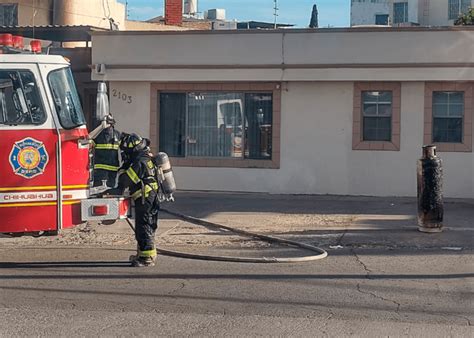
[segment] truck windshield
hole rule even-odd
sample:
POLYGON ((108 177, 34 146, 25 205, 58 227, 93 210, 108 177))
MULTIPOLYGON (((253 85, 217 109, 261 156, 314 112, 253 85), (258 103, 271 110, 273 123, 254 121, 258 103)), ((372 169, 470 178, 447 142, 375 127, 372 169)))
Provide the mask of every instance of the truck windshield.
POLYGON ((85 119, 72 75, 70 68, 63 68, 51 72, 48 76, 48 79, 54 101, 54 103, 59 120, 63 128, 68 129, 72 129, 80 126, 86 123, 85 119))

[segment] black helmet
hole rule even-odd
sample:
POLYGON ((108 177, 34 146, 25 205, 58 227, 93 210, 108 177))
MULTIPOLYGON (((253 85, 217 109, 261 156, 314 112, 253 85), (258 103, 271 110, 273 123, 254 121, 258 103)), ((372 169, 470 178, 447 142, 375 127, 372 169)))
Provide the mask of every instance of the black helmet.
POLYGON ((148 145, 149 144, 146 139, 144 139, 136 134, 123 134, 120 144, 120 149, 124 152, 130 154, 144 150, 148 145))

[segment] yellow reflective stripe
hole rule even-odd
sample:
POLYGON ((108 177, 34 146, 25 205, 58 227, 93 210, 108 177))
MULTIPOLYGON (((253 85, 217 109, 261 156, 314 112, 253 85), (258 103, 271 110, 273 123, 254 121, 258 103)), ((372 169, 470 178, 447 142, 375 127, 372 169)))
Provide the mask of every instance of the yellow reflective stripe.
POLYGON ((126 172, 128 176, 132 181, 132 182, 136 184, 140 182, 140 179, 136 173, 131 166, 126 172))
POLYGON ((142 190, 140 189, 138 190, 130 196, 135 200, 138 199, 140 196, 141 198, 142 192, 142 190))
POLYGON ((138 255, 141 257, 156 257, 157 255, 156 249, 152 249, 154 250, 139 251, 138 255))
POLYGON ((119 171, 117 170, 121 167, 107 165, 103 164, 95 164, 94 167, 94 169, 99 169, 111 171, 119 171))
POLYGON ((49 190, 56 189, 56 186, 32 186, 30 187, 10 187, 0 188, 0 191, 25 191, 44 190, 49 190))
POLYGON ((95 149, 104 150, 117 150, 119 149, 119 145, 115 144, 96 144, 95 147, 95 149))
MULTIPOLYGON (((158 184, 156 183, 150 183, 152 184, 147 184, 145 187, 145 197, 148 197, 150 192, 154 190, 157 191, 158 189, 158 184)), ((135 200, 142 196, 142 190, 140 189, 130 196, 135 200)))
POLYGON ((65 189, 85 189, 89 188, 89 185, 64 185, 63 187, 63 191, 65 189))
POLYGON ((36 203, 32 202, 34 203, 14 203, 4 204, 0 204, 0 208, 19 207, 25 207, 44 206, 54 206, 58 203, 54 202, 40 202, 36 203))

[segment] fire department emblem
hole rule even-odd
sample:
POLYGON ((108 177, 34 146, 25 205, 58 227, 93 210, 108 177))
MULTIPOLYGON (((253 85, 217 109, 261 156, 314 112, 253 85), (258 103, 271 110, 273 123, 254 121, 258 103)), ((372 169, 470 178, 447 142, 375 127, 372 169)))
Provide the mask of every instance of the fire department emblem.
POLYGON ((12 148, 9 159, 11 165, 15 174, 23 177, 29 179, 33 178, 44 173, 45 168, 49 160, 48 154, 43 143, 32 138, 26 138, 15 143, 12 148))

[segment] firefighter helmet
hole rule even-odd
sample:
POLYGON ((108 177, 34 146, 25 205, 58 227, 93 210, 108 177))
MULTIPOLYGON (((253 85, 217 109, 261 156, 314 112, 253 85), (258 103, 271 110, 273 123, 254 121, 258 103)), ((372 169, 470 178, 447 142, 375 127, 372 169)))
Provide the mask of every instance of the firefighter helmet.
POLYGON ((121 139, 120 145, 120 149, 124 152, 129 154, 140 151, 144 149, 148 146, 148 143, 146 139, 144 139, 136 134, 124 134, 121 139))

